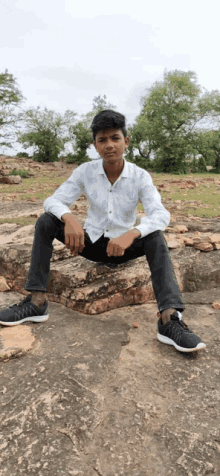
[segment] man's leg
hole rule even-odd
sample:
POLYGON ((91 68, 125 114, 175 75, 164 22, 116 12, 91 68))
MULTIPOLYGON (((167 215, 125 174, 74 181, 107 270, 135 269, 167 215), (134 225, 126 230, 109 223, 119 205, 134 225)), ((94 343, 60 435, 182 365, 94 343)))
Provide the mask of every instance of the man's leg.
POLYGON ((151 272, 151 277, 156 299, 157 301, 160 314, 167 310, 177 310, 181 312, 184 310, 185 306, 182 299, 182 295, 176 277, 171 259, 169 250, 164 236, 162 231, 158 230, 150 234, 143 238, 144 246, 144 250, 151 272))
MULTIPOLYGON (((41 322, 48 318, 48 304, 46 300, 46 291, 47 291, 51 257, 53 249, 53 241, 55 238, 65 244, 64 228, 65 224, 51 213, 44 213, 37 221, 35 227, 35 232, 33 244, 28 278, 25 286, 25 290, 32 292, 27 298, 17 305, 16 304, 7 309, 0 312, 0 324, 5 325, 15 325, 27 321, 41 322)), ((103 261, 107 258, 106 249, 108 240, 103 236, 93 244, 85 231, 85 247, 80 255, 92 261, 103 261)))
POLYGON ((158 332, 157 336, 159 341, 173 346, 178 350, 182 352, 191 352, 203 349, 205 345, 198 336, 193 333, 182 319, 181 313, 185 307, 177 281, 173 266, 171 261, 170 254, 163 232, 158 230, 141 239, 136 239, 131 246, 126 251, 124 255, 124 260, 128 259, 132 259, 145 254, 151 271, 151 278, 159 310, 158 317, 160 317, 158 323, 158 332))

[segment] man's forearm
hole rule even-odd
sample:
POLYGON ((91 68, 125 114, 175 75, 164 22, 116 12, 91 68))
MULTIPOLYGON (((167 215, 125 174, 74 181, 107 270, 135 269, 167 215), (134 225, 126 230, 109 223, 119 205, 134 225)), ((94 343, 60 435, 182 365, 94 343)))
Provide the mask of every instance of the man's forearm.
POLYGON ((134 240, 139 237, 141 236, 141 232, 138 229, 134 228, 130 230, 127 232, 123 234, 125 235, 132 236, 134 240))
POLYGON ((77 217, 75 216, 70 212, 71 213, 66 213, 61 216, 62 221, 65 223, 67 222, 65 221, 73 221, 73 220, 77 222, 78 223, 80 223, 77 217))

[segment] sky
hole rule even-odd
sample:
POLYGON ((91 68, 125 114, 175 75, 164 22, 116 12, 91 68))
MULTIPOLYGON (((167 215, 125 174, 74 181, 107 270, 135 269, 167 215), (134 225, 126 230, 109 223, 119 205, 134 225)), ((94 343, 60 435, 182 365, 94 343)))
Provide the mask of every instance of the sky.
POLYGON ((162 81, 164 70, 170 71, 176 69, 184 71, 195 71, 199 84, 209 91, 220 88, 220 75, 219 56, 220 34, 219 22, 220 14, 220 0, 186 0, 182 2, 175 0, 113 0, 109 1, 91 0, 1 0, 0 7, 1 28, 0 33, 0 58, 1 72, 8 70, 16 79, 19 87, 26 99, 23 107, 45 107, 63 113, 67 108, 77 112, 79 116, 91 110, 93 98, 99 94, 107 96, 107 101, 116 106, 118 111, 125 114, 128 124, 132 124, 140 111, 140 98, 155 81, 162 81))

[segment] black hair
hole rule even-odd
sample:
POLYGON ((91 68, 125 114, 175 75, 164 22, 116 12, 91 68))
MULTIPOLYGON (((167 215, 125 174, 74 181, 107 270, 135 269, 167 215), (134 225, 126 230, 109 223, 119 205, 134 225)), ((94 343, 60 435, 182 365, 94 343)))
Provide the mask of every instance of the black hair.
POLYGON ((109 109, 100 112, 95 116, 92 122, 91 126, 94 142, 97 133, 102 130, 105 130, 113 128, 116 129, 121 129, 125 138, 127 135, 127 131, 125 125, 125 116, 122 114, 109 109))

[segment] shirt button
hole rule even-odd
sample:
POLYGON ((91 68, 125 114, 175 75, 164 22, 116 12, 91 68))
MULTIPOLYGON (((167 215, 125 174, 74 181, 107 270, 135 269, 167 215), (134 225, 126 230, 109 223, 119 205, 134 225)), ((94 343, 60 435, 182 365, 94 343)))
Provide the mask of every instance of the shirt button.
POLYGON ((112 213, 112 211, 108 212, 111 213, 112 213))

